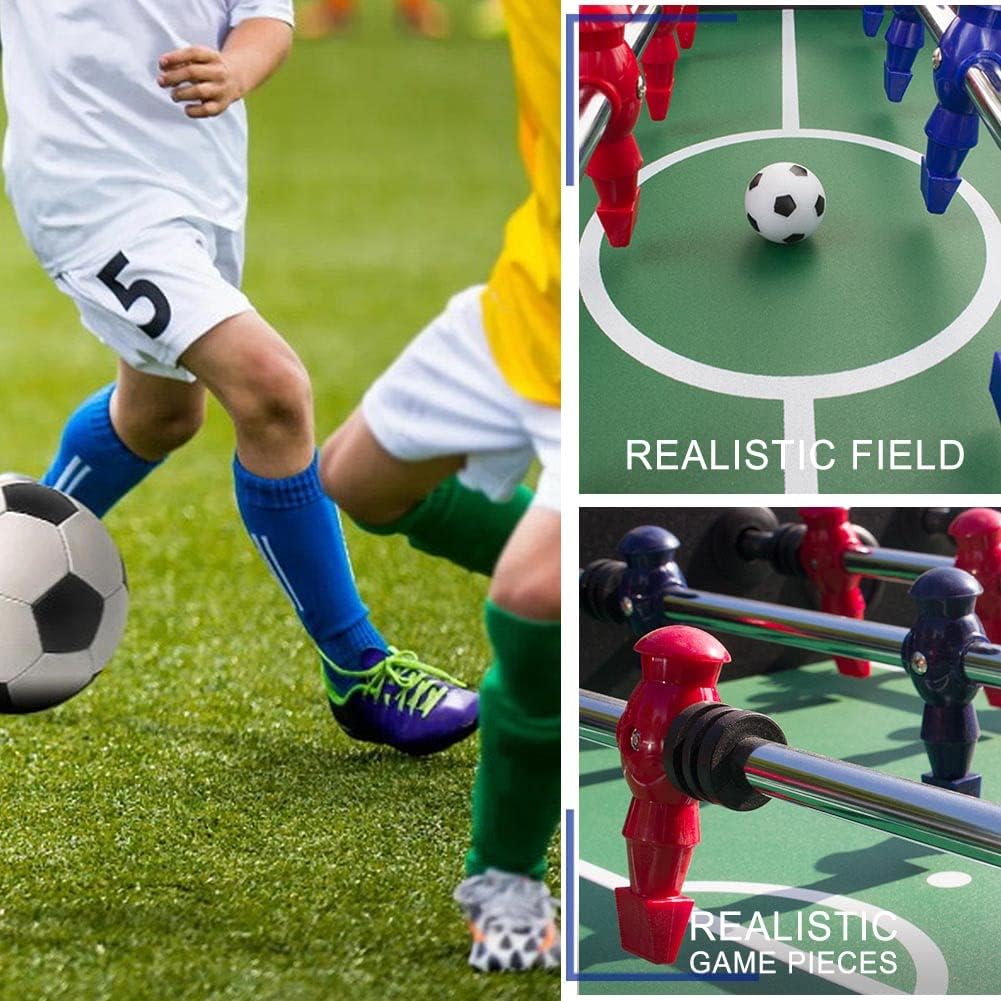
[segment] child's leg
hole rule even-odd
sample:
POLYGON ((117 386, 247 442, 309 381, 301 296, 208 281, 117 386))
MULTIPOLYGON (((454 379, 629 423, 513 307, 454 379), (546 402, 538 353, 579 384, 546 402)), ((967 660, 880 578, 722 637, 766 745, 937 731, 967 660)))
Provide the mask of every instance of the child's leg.
POLYGON ((460 567, 487 575, 492 574, 500 554, 531 501, 533 492, 521 485, 507 501, 492 501, 482 492, 463 486, 456 474, 465 460, 460 456, 449 456, 414 462, 399 460, 379 444, 359 409, 324 445, 321 457, 321 474, 325 489, 364 530, 380 535, 403 534, 414 548, 449 560, 460 567))
POLYGON ((182 446, 196 434, 204 419, 205 391, 200 385, 140 373, 123 362, 119 362, 118 381, 100 390, 82 403, 70 418, 64 430, 58 451, 41 481, 78 499, 100 517, 149 474, 171 452, 182 446))
MULTIPOLYGON (((357 593, 336 510, 322 491, 317 471, 309 378, 292 349, 257 314, 239 288, 242 233, 211 228, 189 219, 172 219, 140 231, 103 269, 85 268, 61 273, 56 284, 76 301, 83 323, 136 369, 180 381, 192 377, 221 400, 236 428, 237 455, 234 467, 238 505, 252 539, 301 618, 324 659, 328 694, 342 727, 354 735, 416 753, 440 749, 470 734, 476 725, 476 696, 446 675, 420 664, 413 655, 392 652, 372 624, 357 593)), ((76 423, 82 440, 97 423, 107 452, 115 448, 135 483, 161 456, 155 421, 137 421, 136 415, 150 413, 150 380, 129 374, 116 391, 90 401, 76 423)), ((54 477, 62 477, 75 456, 73 431, 54 477)), ((164 419, 161 434, 175 424, 164 419)))
POLYGON ((385 654, 389 647, 371 623, 356 589, 337 514, 320 486, 315 456, 311 389, 307 373, 291 348, 257 313, 247 312, 228 319, 193 344, 182 357, 183 365, 198 376, 228 411, 236 430, 235 486, 238 505, 249 535, 285 591, 320 650, 340 667, 356 672, 370 665, 366 661, 385 654))
POLYGON ((559 820, 560 788, 560 648, 559 591, 560 517, 556 511, 536 506, 525 515, 499 562, 487 604, 486 625, 495 657, 480 692, 481 753, 473 793, 472 845, 466 859, 467 876, 453 894, 465 913, 474 937, 468 963, 480 971, 559 969, 560 953, 555 908, 544 882, 547 849, 559 820))
POLYGON ((474 286, 455 295, 366 393, 361 406, 323 446, 322 473, 325 488, 363 528, 381 534, 400 532, 418 549, 446 558, 460 566, 489 575, 533 496, 521 483, 536 451, 523 425, 525 402, 512 391, 498 370, 482 326, 482 289, 474 286))
POLYGON ((486 622, 495 658, 480 691, 481 756, 473 796, 473 836, 466 871, 471 875, 493 868, 541 879, 545 869, 545 854, 559 819, 560 787, 560 515, 555 511, 535 507, 524 517, 498 564, 487 605, 486 622))
POLYGON ((258 314, 246 311, 219 324, 190 347, 180 359, 220 401, 233 420, 238 445, 234 468, 237 503, 249 535, 288 597, 324 659, 328 694, 339 722, 355 737, 389 743, 418 754, 440 749, 471 733, 476 723, 476 698, 447 678, 418 664, 411 656, 393 654, 372 622, 358 593, 335 506, 324 493, 319 478, 313 431, 312 397, 308 375, 292 349, 258 314))

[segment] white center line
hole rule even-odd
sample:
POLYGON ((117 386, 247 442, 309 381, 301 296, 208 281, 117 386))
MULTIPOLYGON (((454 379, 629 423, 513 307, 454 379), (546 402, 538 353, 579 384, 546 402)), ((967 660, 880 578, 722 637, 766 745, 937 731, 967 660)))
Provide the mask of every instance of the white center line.
MULTIPOLYGON (((784 493, 789 494, 815 494, 819 492, 818 470, 813 462, 813 451, 816 444, 815 401, 808 397, 791 396, 786 398, 783 405, 784 439, 792 441, 784 476, 784 493)), ((819 461, 828 461, 826 454, 819 461)))
POLYGON ((795 14, 793 8, 785 8, 782 13, 782 130, 788 132, 794 132, 800 130, 800 118, 795 26, 795 14))

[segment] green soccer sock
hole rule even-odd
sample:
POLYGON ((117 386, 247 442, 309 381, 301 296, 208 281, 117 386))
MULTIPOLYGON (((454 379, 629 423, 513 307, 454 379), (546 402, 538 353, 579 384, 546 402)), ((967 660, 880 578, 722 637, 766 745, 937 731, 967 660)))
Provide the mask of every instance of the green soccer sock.
POLYGON ((534 494, 527 486, 519 486, 512 497, 504 502, 493 502, 481 492, 463 486, 455 475, 440 483, 421 503, 393 522, 379 526, 355 519, 361 529, 377 535, 404 534, 414 548, 434 556, 444 557, 459 566, 488 576, 492 574, 498 559, 511 534, 530 504, 534 494))
POLYGON ((496 655, 479 692, 480 759, 474 784, 472 845, 466 860, 467 875, 475 875, 490 867, 541 879, 545 873, 547 848, 560 820, 560 628, 559 622, 537 622, 520 618, 487 601, 486 614, 487 631, 496 655))

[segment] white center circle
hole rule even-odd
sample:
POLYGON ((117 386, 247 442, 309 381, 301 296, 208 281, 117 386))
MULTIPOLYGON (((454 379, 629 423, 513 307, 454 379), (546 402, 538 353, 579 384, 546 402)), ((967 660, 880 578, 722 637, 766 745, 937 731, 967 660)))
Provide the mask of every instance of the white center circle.
MULTIPOLYGON (((981 331, 1001 303, 1001 222, 988 201, 965 180, 957 192, 971 209, 982 229, 985 243, 985 264, 980 284, 968 306, 941 332, 902 354, 857 369, 805 376, 773 376, 738 372, 700 362, 677 353, 647 337, 624 316, 610 296, 602 280, 600 258, 604 232, 596 215, 589 220, 580 242, 580 290, 584 303, 600 330, 623 351, 648 368, 693 387, 733 396, 801 403, 846 396, 881 389, 917 375, 942 362, 961 349, 981 331)), ((640 184, 680 162, 717 149, 767 139, 807 139, 837 141, 873 148, 920 164, 921 154, 893 142, 854 133, 816 129, 791 132, 779 129, 748 132, 715 138, 673 152, 644 167, 639 176, 640 184)))
POLYGON ((972 876, 967 873, 955 871, 943 871, 933 873, 928 876, 926 881, 932 887, 949 889, 962 887, 967 885, 972 882, 972 876))

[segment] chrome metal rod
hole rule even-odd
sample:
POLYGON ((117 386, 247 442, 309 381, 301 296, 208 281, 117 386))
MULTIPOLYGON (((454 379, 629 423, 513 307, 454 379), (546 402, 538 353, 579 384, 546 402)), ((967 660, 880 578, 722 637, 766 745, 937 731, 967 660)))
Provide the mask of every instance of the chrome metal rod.
MULTIPOLYGON (((892 665, 900 665, 902 645, 908 631, 900 627, 814 611, 690 589, 677 589, 664 596, 665 617, 670 621, 695 625, 709 629, 825 654, 870 660, 892 665)), ((970 647, 964 658, 965 673, 971 681, 996 687, 1001 685, 1001 648, 988 644, 970 647)))
POLYGON ((931 569, 953 567, 955 561, 950 557, 878 547, 845 553, 842 563, 845 570, 850 573, 857 573, 867 578, 893 582, 913 582, 925 572, 931 569))
POLYGON ((955 17, 955 12, 947 5, 930 5, 922 6, 918 5, 917 10, 925 24, 934 37, 936 42, 940 41, 942 36, 951 24, 955 17))
POLYGON ((591 86, 580 88, 579 99, 578 135, 579 139, 578 161, 579 169, 582 173, 609 123, 611 106, 606 96, 600 91, 591 86))
POLYGON ((985 126, 997 145, 1001 148, 1001 71, 996 64, 986 62, 972 66, 967 72, 965 79, 965 89, 976 107, 985 126))
MULTIPOLYGON (((1001 148, 1001 76, 996 65, 992 63, 979 63, 968 68, 965 78, 965 88, 986 127, 997 145, 1001 148)), ((938 43, 956 16, 950 7, 943 5, 917 6, 918 13, 938 43)))
MULTIPOLYGON (((611 110, 610 103, 605 95, 593 87, 581 88, 578 97, 578 167, 583 170, 599 142, 609 121, 611 110)), ((637 57, 641 56, 658 24, 656 16, 660 11, 660 5, 640 5, 631 7, 634 18, 625 26, 625 39, 637 57)))
POLYGON ((1001 806, 962 794, 892 776, 865 767, 820 756, 775 743, 765 743, 750 754, 743 769, 749 783, 764 794, 925 845, 991 865, 1001 866, 1001 806))
MULTIPOLYGON (((771 798, 781 799, 835 817, 991 865, 1001 866, 1001 806, 971 797, 882 773, 865 767, 824 757, 775 743, 765 743, 750 754, 743 770, 749 784, 771 798)), ((614 731, 626 705, 625 701, 580 690, 580 735, 614 747, 614 731)))
POLYGON ((899 666, 901 661, 901 649, 908 630, 895 626, 827 614, 821 612, 691 589, 676 589, 664 595, 664 606, 667 619, 719 631, 826 654, 872 660, 899 666))
POLYGON ((625 704, 623 700, 582 689, 579 689, 579 732, 581 736, 606 746, 617 747, 615 735, 618 720, 624 710, 625 704))
POLYGON ((973 682, 997 688, 1001 682, 1001 672, 998 668, 1001 657, 1001 648, 991 644, 973 645, 965 654, 963 664, 967 678, 973 682))

